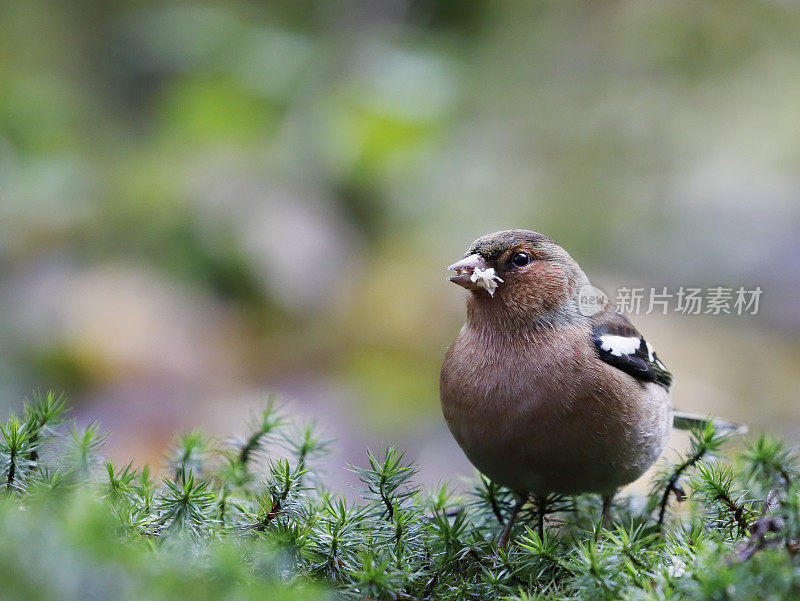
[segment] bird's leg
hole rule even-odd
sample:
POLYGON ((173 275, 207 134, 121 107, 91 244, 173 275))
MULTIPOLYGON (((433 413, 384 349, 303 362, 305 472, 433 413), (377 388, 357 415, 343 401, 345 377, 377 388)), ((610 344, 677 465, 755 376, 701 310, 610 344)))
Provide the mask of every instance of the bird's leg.
POLYGON ((614 494, 609 495, 602 495, 602 515, 601 528, 605 529, 610 519, 610 513, 614 496, 614 494))
POLYGON ((547 496, 537 496, 538 522, 537 526, 539 535, 542 540, 544 539, 544 524, 545 516, 547 512, 547 496))
POLYGON ((512 527, 520 510, 526 501, 526 497, 519 497, 507 521, 499 539, 498 544, 498 549, 506 549, 509 540, 512 527))

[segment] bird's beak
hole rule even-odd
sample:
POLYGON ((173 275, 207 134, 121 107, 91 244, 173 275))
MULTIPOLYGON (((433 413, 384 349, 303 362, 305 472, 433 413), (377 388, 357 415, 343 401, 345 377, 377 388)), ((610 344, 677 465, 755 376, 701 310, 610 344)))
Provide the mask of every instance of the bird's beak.
POLYGON ((456 275, 449 276, 447 280, 470 290, 475 290, 479 288, 478 284, 470 279, 473 273, 476 268, 487 270, 488 265, 482 256, 478 254, 472 254, 457 262, 447 267, 448 271, 455 271, 456 275))

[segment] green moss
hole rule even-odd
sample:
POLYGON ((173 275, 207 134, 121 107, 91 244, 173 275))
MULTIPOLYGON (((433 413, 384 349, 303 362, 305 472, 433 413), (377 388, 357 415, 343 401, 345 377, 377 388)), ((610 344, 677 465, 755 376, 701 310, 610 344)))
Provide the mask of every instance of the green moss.
POLYGON ((749 443, 730 460, 721 455, 725 439, 710 424, 694 433, 688 458, 664 469, 648 499, 619 496, 613 512, 613 525, 601 530, 598 501, 591 497, 548 499, 549 514, 542 535, 536 527, 537 507, 524 507, 507 551, 495 545, 514 499, 510 492, 481 478, 464 495, 455 495, 445 486, 426 492, 413 483, 416 470, 397 449, 368 454, 363 466, 353 467, 362 485, 355 503, 327 490, 314 467, 328 444, 311 429, 293 429, 269 407, 252 422, 249 436, 218 448, 200 431, 178 437, 164 478, 155 481, 146 470, 100 462, 103 436, 95 424, 81 431, 64 423, 62 399, 52 394, 40 398, 0 428, 0 481, 11 482, 0 502, 0 574, 4 599, 189 599, 198 600, 431 599, 719 600, 796 599, 800 593, 800 486, 796 483, 797 455, 780 441, 763 437, 749 443), (659 526, 659 505, 667 482, 687 492, 685 518, 670 517, 659 526))

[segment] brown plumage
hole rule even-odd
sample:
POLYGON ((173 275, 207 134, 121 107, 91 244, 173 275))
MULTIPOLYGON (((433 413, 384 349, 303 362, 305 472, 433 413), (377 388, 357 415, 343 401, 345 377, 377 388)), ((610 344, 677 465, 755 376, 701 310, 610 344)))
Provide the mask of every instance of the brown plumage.
MULTIPOLYGON (((604 517, 615 490, 639 477, 659 456, 667 440, 672 420, 668 389, 670 374, 628 320, 609 305, 595 315, 583 315, 577 293, 590 281, 566 251, 544 235, 525 230, 510 230, 482 236, 471 246, 464 259, 450 267, 458 273, 449 279, 469 289, 466 323, 445 354, 440 383, 442 410, 451 433, 475 467, 495 482, 507 486, 523 499, 531 495, 599 493, 606 499, 604 517), (491 295, 471 274, 493 268, 497 287, 491 295)), ((506 542, 511 525, 510 520, 500 544, 506 542)))

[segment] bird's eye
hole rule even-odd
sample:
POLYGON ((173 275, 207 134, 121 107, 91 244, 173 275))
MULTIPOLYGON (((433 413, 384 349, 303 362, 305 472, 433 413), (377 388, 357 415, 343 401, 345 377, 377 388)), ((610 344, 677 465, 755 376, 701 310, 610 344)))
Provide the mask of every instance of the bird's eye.
POLYGON ((515 266, 520 267, 527 265, 531 261, 530 257, 527 253, 521 252, 517 252, 512 258, 512 262, 515 266))

